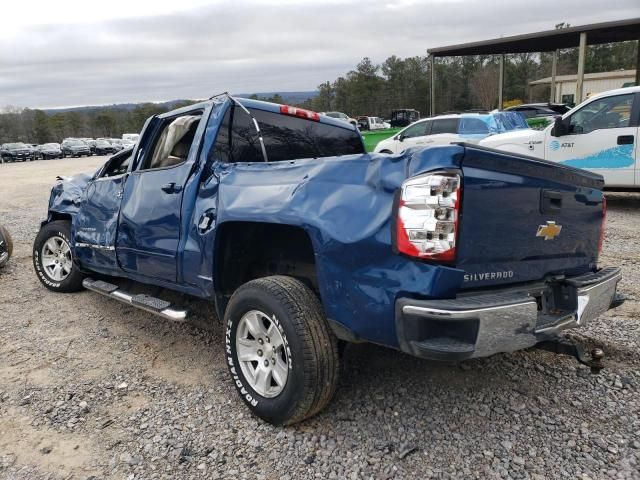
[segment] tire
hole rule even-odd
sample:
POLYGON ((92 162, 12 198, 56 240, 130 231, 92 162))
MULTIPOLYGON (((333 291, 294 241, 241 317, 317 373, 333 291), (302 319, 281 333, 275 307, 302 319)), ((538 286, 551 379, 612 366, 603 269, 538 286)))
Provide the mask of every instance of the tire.
POLYGON ((385 154, 394 154, 389 150, 384 150, 380 151, 380 153, 385 154))
POLYGON ((13 242, 11 236, 6 228, 0 225, 0 268, 4 267, 9 260, 13 252, 13 242))
POLYGON ((39 279, 44 286, 52 291, 68 293, 82 290, 83 275, 74 263, 70 247, 71 230, 69 221, 54 221, 43 226, 34 241, 33 250, 33 262, 35 271, 39 279), (57 263, 47 265, 45 255, 57 263), (60 252, 59 256, 55 254, 56 250, 60 252), (68 250, 65 251, 65 243, 68 250))
POLYGON ((225 336, 227 364, 234 384, 243 401, 256 416, 274 425, 290 425, 309 418, 323 409, 331 399, 337 386, 339 367, 338 342, 328 326, 319 299, 308 287, 298 280, 284 276, 272 276, 251 281, 240 287, 231 297, 225 313, 225 336), (267 391, 259 393, 260 385, 249 377, 252 368, 263 371, 269 371, 267 391), (247 325, 253 316, 262 326, 262 334, 253 335, 247 325), (238 340, 245 340, 245 357, 254 360, 240 362, 238 356, 238 340), (282 345, 276 350, 253 350, 272 343, 282 345), (280 380, 286 374, 283 385, 279 385, 276 374, 279 370, 280 380), (263 370, 264 362, 271 365, 263 370))

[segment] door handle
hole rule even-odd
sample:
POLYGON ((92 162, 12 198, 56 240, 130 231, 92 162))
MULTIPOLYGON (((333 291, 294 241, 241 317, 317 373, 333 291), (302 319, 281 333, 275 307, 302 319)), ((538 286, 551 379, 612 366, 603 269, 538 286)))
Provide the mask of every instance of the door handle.
POLYGON ((178 185, 174 182, 170 182, 170 183, 163 185, 161 188, 164 192, 169 193, 178 193, 182 190, 182 186, 178 185))
POLYGON ((634 143, 634 136, 632 135, 624 135, 622 136, 618 136, 617 139, 617 144, 620 145, 633 145, 634 143))

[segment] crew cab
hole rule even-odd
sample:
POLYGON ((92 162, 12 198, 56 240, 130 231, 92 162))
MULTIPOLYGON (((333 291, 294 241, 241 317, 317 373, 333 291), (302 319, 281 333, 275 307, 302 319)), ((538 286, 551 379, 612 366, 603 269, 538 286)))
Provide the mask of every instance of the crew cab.
POLYGON ((543 130, 527 130, 510 132, 493 136, 480 141, 481 145, 502 150, 529 155, 566 165, 590 170, 603 176, 607 188, 626 190, 640 189, 640 174, 638 138, 640 123, 640 86, 635 86, 608 91, 591 97, 560 117, 543 130))
POLYGON ((222 319, 225 331, 225 354, 230 376, 244 403, 261 418, 275 424, 293 424, 317 413, 330 401, 337 384, 341 347, 347 342, 374 342, 422 358, 452 361, 516 351, 556 337, 565 329, 583 326, 623 300, 615 291, 622 274, 618 267, 597 267, 604 230, 605 204, 600 175, 535 159, 463 144, 409 150, 397 155, 367 154, 358 130, 345 122, 293 107, 224 95, 148 119, 137 145, 112 157, 97 172, 62 179, 52 188, 47 215, 32 247, 35 272, 46 289, 70 293, 84 288, 174 321, 186 321, 190 311, 159 296, 132 293, 119 278, 159 287, 211 301, 211 317, 222 319))

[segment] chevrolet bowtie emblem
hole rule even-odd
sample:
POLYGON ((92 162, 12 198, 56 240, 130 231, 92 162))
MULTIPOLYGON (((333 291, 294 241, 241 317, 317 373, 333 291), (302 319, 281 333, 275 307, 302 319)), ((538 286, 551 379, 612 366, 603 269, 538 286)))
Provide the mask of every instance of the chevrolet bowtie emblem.
POLYGON ((539 237, 544 237, 544 240, 552 240, 560 234, 562 227, 561 225, 556 225, 556 221, 547 221, 546 225, 539 225, 536 236, 539 237))

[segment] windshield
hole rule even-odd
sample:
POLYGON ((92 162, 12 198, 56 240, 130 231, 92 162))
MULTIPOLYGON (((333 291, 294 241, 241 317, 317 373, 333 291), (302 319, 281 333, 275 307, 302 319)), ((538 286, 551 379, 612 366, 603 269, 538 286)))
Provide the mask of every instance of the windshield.
POLYGON ((60 147, 59 144, 55 143, 47 143, 42 146, 42 148, 58 148, 60 147))
POLYGON ((330 117, 342 119, 348 118, 347 115, 340 112, 327 112, 326 115, 330 117))
POLYGON ((68 140, 65 142, 67 145, 76 146, 85 146, 87 145, 83 142, 79 140, 68 140))
POLYGON ((26 145, 23 143, 10 143, 5 145, 5 147, 8 149, 13 149, 26 148, 26 145))
POLYGON ((98 140, 100 141, 96 141, 96 146, 103 147, 107 147, 111 146, 110 143, 104 140, 98 140))

